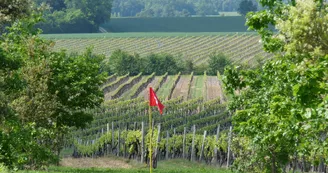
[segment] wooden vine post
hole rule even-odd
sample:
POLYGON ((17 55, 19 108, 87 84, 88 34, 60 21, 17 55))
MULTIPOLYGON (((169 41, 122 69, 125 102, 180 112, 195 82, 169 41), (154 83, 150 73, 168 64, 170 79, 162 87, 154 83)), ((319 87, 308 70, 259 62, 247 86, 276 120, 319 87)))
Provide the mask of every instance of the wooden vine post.
MULTIPOLYGON (((217 146, 215 146, 214 151, 214 155, 212 163, 217 164, 218 160, 218 155, 217 157, 218 153, 218 149, 217 146)), ((219 138, 220 128, 220 123, 217 128, 217 133, 215 137, 215 143, 217 143, 219 138)))
MULTIPOLYGON (((104 153, 105 151, 104 152, 105 144, 102 144, 102 153, 100 154, 105 155, 104 153)), ((103 127, 102 130, 101 134, 103 137, 104 131, 103 127)))
POLYGON ((158 127, 158 135, 156 143, 155 157, 154 161, 156 159, 157 161, 158 150, 158 146, 160 142, 160 135, 161 129, 161 125, 159 122, 158 127))
POLYGON ((195 161, 195 136, 196 128, 194 124, 193 127, 193 131, 192 146, 191 157, 191 161, 195 161))
MULTIPOLYGON (((109 146, 108 141, 106 145, 107 145, 106 148, 107 146, 106 151, 107 156, 109 153, 109 146)), ((107 123, 107 135, 109 132, 109 123, 107 123)), ((107 139, 106 140, 107 142, 107 139)))
POLYGON ((114 133, 115 133, 114 130, 114 122, 112 122, 112 138, 111 145, 111 149, 112 155, 114 152, 113 150, 114 146, 114 140, 115 142, 114 133))
POLYGON ((152 162, 152 133, 153 135, 152 130, 153 132, 152 125, 152 120, 151 111, 151 107, 149 104, 149 112, 148 110, 149 114, 149 128, 150 132, 149 147, 149 161, 150 173, 152 173, 152 165, 153 167, 152 162))
POLYGON ((206 139, 206 133, 207 133, 205 129, 202 143, 200 156, 199 161, 203 161, 202 160, 204 149, 204 147, 206 139))
POLYGON ((120 126, 118 129, 118 141, 117 152, 117 156, 120 156, 120 143, 121 145, 120 140, 120 133, 121 135, 120 126))
POLYGON ((228 151, 227 156, 227 167, 231 166, 230 165, 230 157, 231 153, 230 148, 231 150, 231 145, 232 131, 232 127, 231 125, 229 131, 228 145, 228 149, 227 153, 228 151))
POLYGON ((186 137, 186 127, 184 127, 184 131, 183 142, 183 159, 185 159, 185 153, 186 155, 185 151, 186 137))
POLYGON ((142 122, 141 125, 142 140, 141 141, 141 163, 145 162, 144 161, 144 122, 142 122))
POLYGON ((169 157, 169 133, 170 132, 166 131, 167 136, 166 137, 166 148, 165 159, 167 160, 169 157))

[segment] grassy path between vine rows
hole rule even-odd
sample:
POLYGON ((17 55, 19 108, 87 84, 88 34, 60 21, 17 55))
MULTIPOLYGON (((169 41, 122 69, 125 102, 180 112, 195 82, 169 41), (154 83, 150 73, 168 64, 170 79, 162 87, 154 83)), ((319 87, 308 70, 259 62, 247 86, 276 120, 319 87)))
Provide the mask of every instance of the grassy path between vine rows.
MULTIPOLYGON (((27 172, 30 173, 92 173, 136 173, 134 172, 142 173, 146 173, 150 171, 146 164, 142 164, 138 162, 129 160, 125 160, 121 158, 115 158, 85 159, 75 159, 67 158, 62 160, 61 165, 65 166, 53 166, 49 167, 48 171, 19 171, 19 173, 27 172)), ((203 164, 180 159, 172 159, 174 160, 162 161, 158 162, 158 168, 153 171, 155 173, 229 173, 231 172, 225 169, 207 165, 203 164)))
POLYGON ((174 82, 175 75, 171 75, 173 76, 168 76, 166 81, 162 86, 157 93, 156 93, 159 98, 159 99, 163 101, 168 99, 170 92, 170 90, 174 82))
POLYGON ((194 76, 194 80, 192 81, 191 88, 191 95, 192 99, 199 98, 199 97, 203 97, 204 81, 204 76, 194 76))

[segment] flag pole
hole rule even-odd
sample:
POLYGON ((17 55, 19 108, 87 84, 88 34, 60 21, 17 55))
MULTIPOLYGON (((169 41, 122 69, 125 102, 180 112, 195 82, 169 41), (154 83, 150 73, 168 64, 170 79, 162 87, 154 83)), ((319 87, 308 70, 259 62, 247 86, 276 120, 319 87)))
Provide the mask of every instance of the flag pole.
POLYGON ((149 131, 150 135, 150 139, 149 150, 149 160, 150 158, 149 162, 150 168, 150 173, 152 173, 152 116, 151 107, 149 103, 149 127, 150 133, 149 131))

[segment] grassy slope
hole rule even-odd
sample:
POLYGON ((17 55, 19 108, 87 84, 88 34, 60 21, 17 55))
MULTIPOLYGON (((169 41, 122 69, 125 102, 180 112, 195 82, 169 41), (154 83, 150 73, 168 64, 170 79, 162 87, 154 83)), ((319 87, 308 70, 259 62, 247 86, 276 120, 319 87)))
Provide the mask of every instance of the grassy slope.
MULTIPOLYGON (((230 173, 230 171, 223 169, 194 162, 178 159, 173 159, 175 160, 161 161, 158 164, 158 168, 153 171, 155 173, 230 173)), ((50 167, 48 171, 29 171, 29 173, 46 173, 50 172, 55 173, 133 173, 137 172, 141 173, 145 173, 149 172, 149 168, 145 165, 141 165, 136 163, 134 163, 133 168, 129 169, 117 169, 95 168, 91 168, 81 169, 77 168, 61 167, 50 167)), ((24 172, 26 171, 22 171, 20 172, 24 172)))

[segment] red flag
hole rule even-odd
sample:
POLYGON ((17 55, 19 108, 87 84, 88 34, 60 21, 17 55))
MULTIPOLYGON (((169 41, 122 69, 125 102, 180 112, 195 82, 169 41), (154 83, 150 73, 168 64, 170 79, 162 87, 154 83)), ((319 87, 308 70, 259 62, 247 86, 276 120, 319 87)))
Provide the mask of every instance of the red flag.
POLYGON ((157 106, 159 111, 160 111, 160 114, 164 113, 163 112, 164 107, 163 103, 162 105, 160 101, 151 87, 150 86, 149 101, 149 105, 152 106, 157 106))

